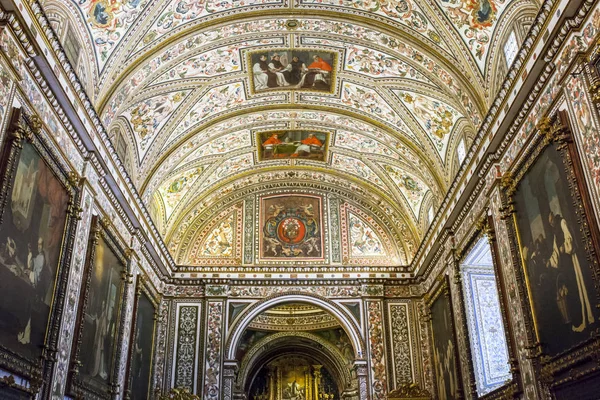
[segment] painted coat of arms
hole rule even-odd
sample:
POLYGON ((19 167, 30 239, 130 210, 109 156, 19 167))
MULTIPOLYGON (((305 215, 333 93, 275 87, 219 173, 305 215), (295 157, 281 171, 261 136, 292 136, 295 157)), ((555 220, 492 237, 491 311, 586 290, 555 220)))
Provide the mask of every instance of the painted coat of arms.
POLYGON ((307 258, 311 259, 323 257, 323 248, 321 214, 321 198, 310 196, 291 196, 286 195, 263 198, 261 204, 262 227, 261 232, 261 258, 307 258))

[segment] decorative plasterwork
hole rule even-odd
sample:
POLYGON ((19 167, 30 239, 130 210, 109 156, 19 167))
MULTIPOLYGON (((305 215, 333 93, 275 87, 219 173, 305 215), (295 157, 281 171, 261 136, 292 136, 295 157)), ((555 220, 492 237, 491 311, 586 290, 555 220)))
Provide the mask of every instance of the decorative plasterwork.
POLYGON ((248 326, 250 328, 274 331, 294 331, 301 327, 304 331, 317 330, 338 327, 339 323, 335 318, 328 313, 323 312, 316 315, 296 315, 292 314, 285 316, 278 316, 261 314, 254 319, 248 326))

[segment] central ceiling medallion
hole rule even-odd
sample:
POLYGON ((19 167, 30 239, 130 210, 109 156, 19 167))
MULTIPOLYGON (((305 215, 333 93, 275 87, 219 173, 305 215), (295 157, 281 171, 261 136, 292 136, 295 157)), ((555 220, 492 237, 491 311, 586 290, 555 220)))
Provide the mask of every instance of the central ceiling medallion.
POLYGON ((323 242, 321 214, 321 197, 297 195, 284 195, 265 198, 262 199, 261 210, 262 220, 261 258, 273 259, 282 258, 319 259, 323 257, 323 242))

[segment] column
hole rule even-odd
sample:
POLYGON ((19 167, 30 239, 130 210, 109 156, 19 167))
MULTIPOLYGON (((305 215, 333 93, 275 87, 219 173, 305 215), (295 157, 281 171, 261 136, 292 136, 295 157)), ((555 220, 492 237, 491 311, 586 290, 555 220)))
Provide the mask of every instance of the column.
POLYGON ((356 360, 354 363, 354 367, 358 381, 359 397, 360 400, 370 400, 370 393, 368 389, 368 366, 366 360, 356 360))
POLYGON ((233 398, 234 387, 238 369, 238 362, 235 360, 225 360, 223 368, 223 400, 232 400, 233 398))
POLYGON ((313 365, 314 383, 314 391, 313 398, 314 400, 318 400, 319 398, 319 387, 321 380, 321 371, 322 365, 313 365))

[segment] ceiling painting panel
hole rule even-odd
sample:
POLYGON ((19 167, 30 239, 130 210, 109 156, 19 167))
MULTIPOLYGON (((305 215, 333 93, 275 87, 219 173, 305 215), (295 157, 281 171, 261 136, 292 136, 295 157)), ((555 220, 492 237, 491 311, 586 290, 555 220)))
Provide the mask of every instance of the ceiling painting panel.
POLYGON ((271 49, 267 51, 256 51, 248 53, 248 67, 250 74, 251 90, 255 93, 280 89, 289 90, 306 90, 330 93, 334 92, 335 88, 336 73, 338 68, 338 53, 329 51, 301 49, 271 49))
POLYGON ((308 195, 285 194, 261 197, 259 206, 260 212, 258 257, 257 262, 272 260, 289 260, 323 262, 326 256, 324 236, 323 215, 323 200, 321 196, 308 195))
POLYGON ((256 139, 258 160, 262 161, 282 159, 305 159, 324 162, 327 160, 331 132, 320 130, 278 130, 276 131, 256 132, 256 139))

